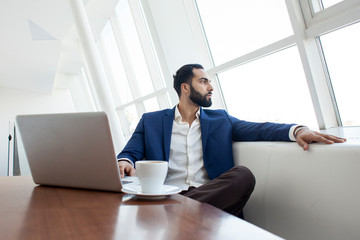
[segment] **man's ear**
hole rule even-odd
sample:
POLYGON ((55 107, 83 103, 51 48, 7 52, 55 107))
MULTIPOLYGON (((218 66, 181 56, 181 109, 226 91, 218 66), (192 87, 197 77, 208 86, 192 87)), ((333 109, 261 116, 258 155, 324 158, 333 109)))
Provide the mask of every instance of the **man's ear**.
POLYGON ((181 86, 181 92, 186 94, 189 93, 190 93, 190 85, 186 83, 182 83, 181 86))

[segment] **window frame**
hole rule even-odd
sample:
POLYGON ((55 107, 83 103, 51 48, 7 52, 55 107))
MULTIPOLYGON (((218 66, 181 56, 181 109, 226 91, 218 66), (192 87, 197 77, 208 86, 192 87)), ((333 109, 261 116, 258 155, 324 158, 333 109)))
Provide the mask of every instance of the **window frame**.
MULTIPOLYGON (((292 46, 297 46, 302 63, 313 104, 314 109, 319 129, 325 129, 342 126, 341 120, 336 101, 327 69, 319 38, 323 34, 327 33, 360 21, 360 2, 353 0, 344 1, 334 5, 326 9, 321 9, 321 3, 317 0, 285 0, 288 12, 293 29, 293 35, 241 56, 224 63, 209 68, 207 72, 211 77, 216 78, 217 74, 250 62, 263 57, 292 46)), ((189 0, 183 0, 184 4, 189 2, 189 0)), ((226 109, 226 103, 222 102, 225 109, 226 109)), ((196 0, 191 0, 195 3, 194 7, 196 7, 196 0)), ((188 14, 195 14, 191 10, 188 14)), ((199 19, 201 15, 196 11, 199 19)), ((191 19, 197 19, 194 15, 191 19)), ((221 90, 220 83, 218 88, 221 90)))
MULTIPOLYGON (((110 25, 114 34, 118 49, 133 98, 133 100, 123 104, 121 101, 117 101, 115 108, 118 115, 125 139, 128 139, 132 133, 129 128, 130 124, 124 113, 127 107, 134 105, 136 109, 138 117, 139 119, 146 111, 144 101, 151 98, 156 97, 159 105, 160 109, 167 108, 170 106, 168 94, 169 89, 166 85, 164 79, 164 75, 159 65, 158 55, 155 50, 153 42, 151 38, 147 23, 140 0, 131 0, 133 1, 124 0, 128 2, 133 20, 134 20, 136 29, 150 76, 150 78, 154 87, 154 91, 144 96, 141 95, 136 78, 135 70, 132 65, 128 50, 124 38, 124 34, 115 11, 109 16, 110 25)), ((100 53, 104 63, 108 61, 102 45, 102 41, 100 36, 98 43, 100 53)), ((110 86, 115 79, 112 78, 111 70, 107 64, 103 64, 105 69, 110 86)))

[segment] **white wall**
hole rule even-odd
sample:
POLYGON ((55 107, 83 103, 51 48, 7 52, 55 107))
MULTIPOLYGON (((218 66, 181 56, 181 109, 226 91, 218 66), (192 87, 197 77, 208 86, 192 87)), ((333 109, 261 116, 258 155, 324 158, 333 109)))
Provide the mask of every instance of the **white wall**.
MULTIPOLYGON (((5 88, 0 88, 0 113, 1 111, 0 120, 0 176, 5 176, 7 173, 8 149, 9 121, 11 126, 11 132, 13 132, 14 123, 16 115, 23 114, 55 113, 64 112, 75 112, 75 109, 69 90, 65 89, 54 89, 51 94, 45 94, 5 88)), ((19 147, 19 154, 22 174, 27 174, 27 161, 20 145, 19 147)))
POLYGON ((89 112, 96 111, 97 109, 96 105, 93 98, 88 82, 84 79, 81 74, 57 74, 55 83, 55 88, 62 89, 68 89, 71 96, 74 107, 76 112, 89 112))

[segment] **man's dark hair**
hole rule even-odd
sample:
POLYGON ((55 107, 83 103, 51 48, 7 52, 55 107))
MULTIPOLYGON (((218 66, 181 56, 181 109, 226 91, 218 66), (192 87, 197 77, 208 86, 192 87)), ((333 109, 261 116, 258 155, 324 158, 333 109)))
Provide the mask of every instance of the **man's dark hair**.
POLYGON ((183 66, 178 70, 177 71, 175 75, 173 75, 174 81, 173 86, 179 97, 180 97, 181 93, 181 84, 184 83, 190 83, 191 85, 191 81, 194 76, 193 69, 204 69, 202 65, 198 64, 188 64, 183 66))

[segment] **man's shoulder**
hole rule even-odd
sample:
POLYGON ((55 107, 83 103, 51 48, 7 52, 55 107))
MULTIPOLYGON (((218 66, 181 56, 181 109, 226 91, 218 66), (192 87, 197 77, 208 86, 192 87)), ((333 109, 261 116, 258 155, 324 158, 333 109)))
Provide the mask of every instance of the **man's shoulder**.
POLYGON ((143 118, 152 119, 156 118, 160 118, 167 115, 172 114, 173 114, 174 110, 174 109, 167 108, 169 109, 157 110, 159 111, 148 112, 143 114, 143 118))
POLYGON ((221 109, 203 109, 203 112, 207 115, 211 117, 216 116, 228 116, 227 112, 225 111, 227 110, 221 109))

